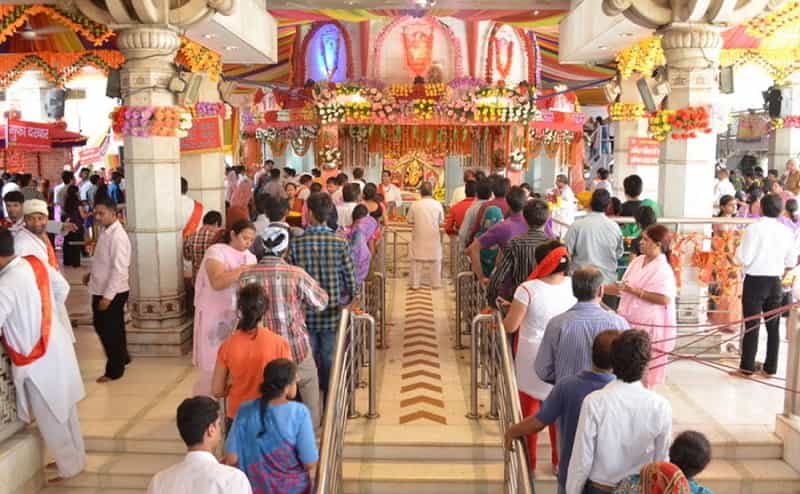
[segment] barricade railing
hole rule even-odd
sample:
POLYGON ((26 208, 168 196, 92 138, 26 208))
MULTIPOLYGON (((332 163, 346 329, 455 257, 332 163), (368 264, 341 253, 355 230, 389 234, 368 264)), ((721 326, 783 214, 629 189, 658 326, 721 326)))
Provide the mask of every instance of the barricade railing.
MULTIPOLYGON (((409 245, 411 241, 412 225, 393 223, 385 227, 384 232, 384 236, 386 243, 383 248, 387 274, 394 278, 399 277, 398 265, 400 258, 400 254, 398 250, 401 245, 409 245), (406 239, 401 239, 402 234, 406 236, 406 239), (389 258, 389 252, 391 252, 391 256, 389 258)), ((444 249, 446 235, 444 230, 440 230, 440 241, 444 249)), ((446 273, 444 259, 442 265, 443 274, 446 273)), ((406 262, 409 256, 405 256, 406 262)))
POLYGON ((469 261, 465 256, 461 256, 458 264, 461 271, 455 276, 455 290, 456 294, 455 315, 456 319, 455 330, 455 348, 458 350, 464 349, 462 336, 470 331, 470 325, 472 320, 486 304, 485 289, 469 266, 469 261))
POLYGON ((316 494, 336 494, 342 492, 342 461, 347 420, 359 417, 356 402, 356 391, 361 385, 361 368, 368 366, 368 410, 365 418, 372 419, 377 418, 377 381, 376 377, 377 355, 375 319, 368 314, 356 314, 344 309, 341 316, 325 405, 319 464, 316 477, 316 494))
POLYGON ((375 318, 377 329, 377 347, 383 349, 388 348, 386 325, 386 279, 384 274, 376 270, 374 273, 365 280, 363 290, 364 310, 375 318))
MULTIPOLYGON (((467 417, 476 420, 481 418, 478 412, 479 375, 482 371, 487 374, 489 391, 489 412, 485 418, 498 421, 503 438, 510 426, 521 421, 522 416, 516 377, 511 353, 500 312, 494 311, 488 314, 479 314, 472 319, 472 337, 470 376, 470 410, 467 417)), ((534 494, 534 486, 530 473, 527 446, 523 438, 518 438, 513 441, 511 450, 504 450, 504 494, 534 494)))

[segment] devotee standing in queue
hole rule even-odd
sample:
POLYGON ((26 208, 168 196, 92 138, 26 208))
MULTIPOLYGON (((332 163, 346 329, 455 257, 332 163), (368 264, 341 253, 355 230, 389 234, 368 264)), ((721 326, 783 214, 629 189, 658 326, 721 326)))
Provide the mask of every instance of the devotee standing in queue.
POLYGON ((247 476, 239 469, 220 463, 214 454, 223 437, 223 429, 220 414, 220 404, 215 400, 206 396, 197 396, 183 400, 177 409, 177 426, 179 433, 189 452, 181 462, 156 474, 148 486, 147 494, 251 494, 252 490, 247 476))
POLYGON ((556 178, 554 192, 556 205, 552 215, 554 232, 559 237, 564 234, 574 221, 578 206, 576 197, 569 184, 568 176, 559 173, 556 178))
POLYGON ((675 300, 677 293, 675 274, 668 260, 670 253, 670 233, 666 226, 657 224, 649 227, 642 234, 640 246, 642 254, 631 261, 620 283, 606 286, 605 291, 621 296, 618 313, 634 327, 645 330, 652 336, 654 356, 649 369, 642 382, 649 388, 665 382, 667 357, 675 346, 675 337, 677 333, 675 300))
MULTIPOLYGON (((504 326, 508 333, 519 332, 515 363, 520 402, 523 416, 528 417, 535 415, 539 410, 543 401, 551 391, 552 385, 542 381, 531 369, 536 358, 544 331, 551 318, 568 310, 577 301, 572 293, 571 280, 567 275, 569 271, 569 259, 566 247, 557 240, 540 245, 536 250, 536 267, 526 282, 522 283, 514 293, 514 299, 504 319, 504 326)), ((538 434, 530 434, 527 438, 529 458, 529 465, 536 470, 538 434)), ((550 429, 551 461, 555 471, 559 462, 555 425, 551 423, 550 429)))
POLYGON ((796 160, 790 158, 786 163, 786 170, 783 182, 786 190, 795 195, 800 195, 800 171, 797 166, 796 160))
POLYGON ((384 170, 382 176, 382 181, 378 188, 378 194, 382 195, 387 206, 388 211, 387 212, 388 218, 396 218, 398 209, 402 206, 402 194, 398 186, 392 183, 392 172, 389 170, 384 170))
POLYGON ((281 336, 263 327, 262 320, 270 302, 266 298, 262 286, 255 284, 247 284, 238 291, 237 310, 238 319, 236 330, 223 342, 218 351, 217 360, 212 379, 212 395, 217 398, 227 397, 227 416, 228 426, 233 421, 241 403, 259 398, 263 375, 263 369, 272 361, 279 358, 291 359, 291 352, 288 341, 281 336))
MULTIPOLYGON (((643 190, 643 181, 640 176, 634 174, 626 177, 623 181, 623 187, 626 200, 622 205, 620 216, 625 217, 635 217, 636 213, 641 206, 647 206, 654 210, 657 217, 660 216, 660 210, 656 202, 650 199, 639 200, 643 190)), ((620 227, 624 237, 638 237, 641 233, 639 227, 635 224, 625 224, 620 227)))
POLYGON ((736 191, 734 186, 729 179, 729 171, 724 168, 719 170, 718 174, 718 178, 714 186, 714 203, 715 207, 719 207, 719 203, 721 198, 726 195, 735 195, 736 191))
MULTIPOLYGON (((617 270, 618 260, 622 257, 624 250, 623 240, 619 225, 607 218, 605 213, 611 200, 608 190, 600 189, 592 193, 590 205, 591 211, 585 217, 574 222, 567 231, 564 241, 572 257, 572 262, 576 267, 591 266, 597 267, 602 272, 604 284, 611 284, 617 281, 617 270)), ((615 309, 619 301, 614 297, 605 296, 603 302, 615 309)))
POLYGON ((117 218, 116 207, 110 198, 99 198, 95 205, 94 215, 97 222, 102 229, 94 249, 91 271, 84 280, 88 285, 88 290, 92 298, 93 325, 100 339, 106 355, 107 361, 104 374, 97 380, 98 384, 121 378, 131 360, 128 352, 124 316, 124 307, 129 295, 129 269, 131 253, 131 245, 127 233, 117 218))
POLYGON ((274 168, 269 171, 269 180, 261 192, 265 193, 277 199, 286 197, 283 181, 281 179, 281 170, 274 168))
POLYGON ((235 168, 237 178, 231 191, 230 202, 230 206, 227 211, 226 224, 228 226, 232 225, 242 220, 249 220, 250 216, 250 212, 249 208, 253 197, 253 188, 252 183, 249 178, 245 175, 243 166, 239 166, 235 168))
POLYGON ((491 199, 492 193, 491 183, 488 179, 484 178, 476 181, 476 200, 470 205, 465 214, 464 219, 458 231, 458 244, 459 252, 462 251, 467 247, 472 225, 476 219, 478 214, 481 210, 483 204, 491 199))
POLYGON ((254 491, 273 494, 295 494, 311 492, 313 471, 319 459, 314 430, 308 408, 301 403, 293 401, 297 393, 297 369, 294 363, 285 359, 278 359, 269 363, 264 369, 260 398, 242 404, 225 443, 225 463, 235 465, 247 474, 254 491))
MULTIPOLYGON (((733 375, 748 376, 758 370, 755 360, 758 348, 758 337, 762 314, 780 307, 782 296, 781 280, 787 271, 796 266, 798 254, 793 236, 789 229, 777 221, 782 209, 780 196, 770 194, 762 197, 760 202, 762 217, 755 223, 748 226, 736 253, 736 259, 742 267, 745 275, 742 296, 742 307, 743 317, 748 320, 742 340, 740 367, 733 375)), ((771 377, 777 372, 778 357, 780 342, 779 326, 780 318, 771 316, 765 323, 767 334, 767 343, 766 356, 762 370, 765 375, 771 377)))
POLYGON ((456 237, 469 207, 476 201, 476 191, 477 185, 475 181, 469 181, 465 183, 465 193, 466 197, 462 200, 452 205, 449 210, 445 222, 445 232, 452 238, 456 237))
POLYGON ((650 463, 667 460, 672 428, 672 410, 669 402, 654 392, 646 389, 640 382, 649 364, 651 353, 651 339, 645 331, 631 330, 622 333, 613 341, 611 361, 616 379, 601 389, 590 394, 583 400, 567 476, 566 494, 602 494, 611 492, 618 483, 627 477, 640 471, 641 467, 650 463))
POLYGON ((124 204, 125 200, 124 193, 121 186, 123 177, 121 173, 117 172, 113 172, 111 178, 111 182, 108 187, 108 195, 116 205, 124 204))
POLYGON ((475 172, 471 169, 465 169, 463 173, 463 184, 455 188, 452 193, 450 203, 451 207, 458 203, 462 201, 467 197, 466 192, 466 185, 468 182, 475 181, 475 172))
POLYGON ((508 214, 509 208, 506 197, 511 187, 511 183, 509 179, 496 174, 493 174, 489 179, 492 193, 494 197, 481 204, 471 224, 468 237, 466 239, 465 246, 469 246, 485 224, 485 215, 488 208, 495 206, 500 209, 503 218, 508 214))
POLYGON ((507 300, 514 294, 520 284, 525 281, 536 266, 535 250, 540 245, 551 240, 544 232, 544 227, 549 217, 549 209, 547 203, 539 199, 530 199, 523 208, 523 215, 528 227, 527 232, 512 239, 508 242, 501 259, 497 264, 491 275, 489 284, 487 288, 487 301, 494 308, 497 297, 507 300))
POLYGON ((512 440, 521 437, 529 437, 556 423, 558 424, 559 449, 558 494, 564 494, 568 476, 568 468, 572 454, 573 444, 578 423, 582 404, 586 396, 595 391, 602 388, 614 379, 611 361, 611 350, 614 339, 621 333, 617 330, 608 330, 600 333, 595 337, 592 347, 592 368, 570 377, 565 378, 555 385, 541 406, 538 412, 511 426, 506 433, 505 448, 510 449, 512 440))
POLYGON ((3 202, 7 216, 2 221, 2 225, 0 225, 13 231, 24 227, 23 218, 23 211, 24 195, 18 190, 12 190, 3 197, 3 202))
POLYGON ((212 376, 216 362, 218 350, 223 341, 233 332, 237 320, 236 307, 236 295, 239 284, 239 277, 248 268, 256 263, 256 259, 249 249, 256 235, 254 225, 246 220, 238 220, 228 232, 224 243, 217 243, 208 248, 197 274, 194 303, 195 307, 193 348, 193 363, 199 370, 200 376, 193 389, 195 395, 210 395, 212 376))
POLYGON ((483 284, 488 284, 490 275, 494 267, 494 262, 491 263, 491 270, 482 269, 480 254, 482 250, 495 249, 502 252, 510 240, 528 231, 528 225, 522 213, 522 209, 526 203, 526 194, 524 190, 515 186, 510 189, 506 197, 506 201, 508 205, 508 213, 506 218, 500 222, 495 224, 486 231, 475 238, 472 243, 466 250, 471 260, 473 271, 483 284))
POLYGON ((319 397, 319 389, 318 371, 310 344, 310 340, 305 320, 305 310, 322 311, 327 307, 329 300, 328 294, 320 287, 319 283, 301 268, 289 264, 283 259, 289 248, 289 236, 283 228, 269 227, 261 233, 264 243, 266 254, 257 265, 243 272, 240 278, 241 284, 256 283, 262 287, 269 303, 263 318, 263 326, 286 339, 289 343, 292 354, 292 360, 297 364, 298 380, 298 388, 302 401, 309 408, 315 429, 320 428, 321 408, 319 397))
POLYGON ((204 215, 200 229, 192 234, 184 240, 183 247, 183 259, 191 263, 192 268, 191 275, 191 287, 193 288, 200 265, 208 249, 214 244, 218 242, 224 233, 222 226, 222 216, 220 212, 216 211, 209 211, 204 215))
POLYGON ((566 312, 552 318, 547 325, 534 365, 535 371, 539 378, 550 384, 557 384, 563 378, 575 375, 584 370, 590 369, 592 364, 591 358, 592 344, 597 334, 608 329, 624 330, 629 328, 628 323, 617 314, 604 310, 600 304, 603 294, 603 274, 595 267, 584 267, 572 272, 572 291, 578 302, 566 312))
POLYGON ((338 221, 338 228, 343 229, 349 227, 352 223, 353 211, 358 204, 358 199, 359 193, 357 189, 357 185, 352 183, 347 183, 341 187, 343 204, 336 206, 338 221))
POLYGON ((86 395, 71 337, 73 329, 65 327, 70 321, 56 316, 58 312, 66 310, 64 305, 70 289, 69 284, 60 273, 35 256, 17 257, 15 253, 13 236, 6 228, 0 228, 0 326, 2 330, 2 342, 11 361, 16 392, 17 412, 20 419, 28 423, 35 419, 45 443, 55 458, 59 479, 74 477, 84 469, 86 462, 85 450, 78 419, 77 403, 86 395))
POLYGON ((353 209, 351 226, 342 233, 345 238, 349 241, 355 272, 356 283, 360 285, 364 282, 369 273, 371 261, 375 251, 374 236, 380 227, 376 219, 368 214, 367 206, 363 204, 359 204, 353 209))
POLYGON ((442 251, 440 228, 444 220, 444 212, 441 204, 432 198, 432 184, 425 180, 420 187, 421 199, 413 203, 408 213, 407 220, 412 227, 412 238, 409 245, 410 273, 410 279, 411 289, 415 290, 420 288, 421 271, 426 264, 430 269, 430 284, 433 289, 441 287, 442 251))
POLYGON ((304 235, 292 242, 289 248, 288 262, 303 269, 316 280, 329 296, 328 303, 324 311, 306 310, 306 322, 315 359, 320 363, 319 372, 320 387, 327 391, 329 373, 334 355, 336 339, 342 308, 350 304, 360 291, 355 279, 354 268, 347 241, 337 235, 325 224, 333 207, 330 196, 324 192, 312 193, 307 202, 311 215, 312 224, 305 231, 304 235))

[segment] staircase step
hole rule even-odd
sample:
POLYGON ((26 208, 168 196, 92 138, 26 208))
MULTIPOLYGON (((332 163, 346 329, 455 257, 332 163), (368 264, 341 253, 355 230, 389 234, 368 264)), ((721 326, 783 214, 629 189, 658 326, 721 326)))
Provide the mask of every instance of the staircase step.
POLYGON ((89 453, 87 457, 87 467, 81 475, 64 481, 59 487, 70 488, 100 488, 104 493, 114 489, 134 489, 140 491, 146 489, 154 474, 183 460, 184 454, 175 455, 171 454, 149 454, 113 453, 109 454, 97 453, 89 453))
POLYGON ((431 461, 415 462, 381 461, 345 461, 342 468, 343 476, 343 492, 347 494, 406 494, 410 492, 417 494, 490 494, 501 493, 505 468, 501 462, 486 464, 475 464, 468 462, 435 462, 431 461))

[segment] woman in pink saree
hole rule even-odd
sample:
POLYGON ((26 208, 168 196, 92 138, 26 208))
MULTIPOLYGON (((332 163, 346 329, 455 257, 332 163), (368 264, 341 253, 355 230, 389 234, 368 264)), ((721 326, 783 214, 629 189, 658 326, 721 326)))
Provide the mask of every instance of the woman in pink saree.
POLYGON ((642 233, 640 248, 642 254, 631 261, 620 283, 606 287, 606 293, 621 296, 618 314, 627 320, 632 328, 641 329, 649 332, 652 340, 652 358, 649 369, 643 380, 646 387, 650 388, 665 381, 668 354, 674 350, 676 333, 676 313, 675 300, 677 293, 675 274, 668 260, 670 249, 670 232, 665 226, 657 224, 649 227, 642 233))
POLYGON ((224 340, 232 333, 237 324, 236 303, 236 294, 239 287, 239 278, 242 272, 257 262, 256 258, 249 250, 257 234, 254 225, 245 219, 234 223, 228 234, 227 242, 211 245, 204 256, 197 274, 194 303, 195 307, 193 350, 193 364, 200 370, 200 377, 192 389, 195 395, 211 395, 211 382, 219 348, 224 340))

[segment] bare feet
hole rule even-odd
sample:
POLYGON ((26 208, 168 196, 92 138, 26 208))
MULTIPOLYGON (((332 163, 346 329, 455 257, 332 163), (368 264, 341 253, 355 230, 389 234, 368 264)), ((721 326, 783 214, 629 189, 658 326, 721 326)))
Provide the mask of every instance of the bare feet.
POLYGON ((48 469, 53 469, 57 468, 57 465, 55 461, 51 461, 53 462, 48 463, 45 468, 48 469))
POLYGON ((748 378, 752 377, 752 372, 750 372, 744 371, 740 369, 736 369, 729 372, 729 375, 736 377, 744 378, 748 378))
POLYGON ((96 381, 98 383, 106 383, 111 381, 112 379, 109 377, 104 375, 104 376, 99 377, 96 381))
POLYGON ((57 484, 61 483, 64 479, 64 478, 58 476, 48 480, 47 483, 51 485, 57 484))

